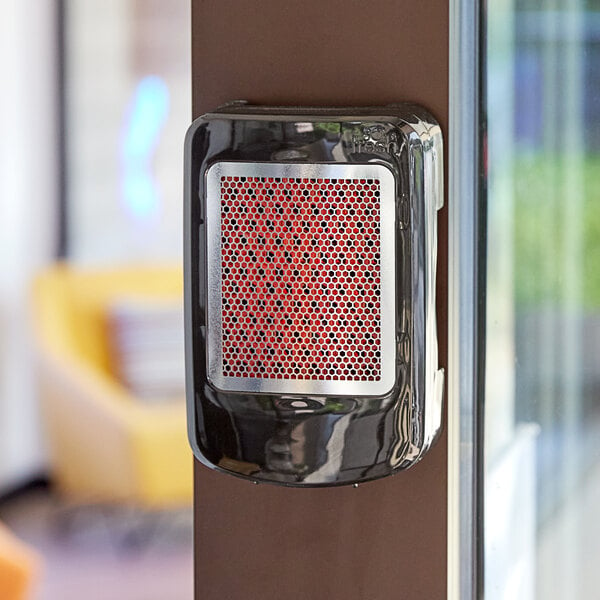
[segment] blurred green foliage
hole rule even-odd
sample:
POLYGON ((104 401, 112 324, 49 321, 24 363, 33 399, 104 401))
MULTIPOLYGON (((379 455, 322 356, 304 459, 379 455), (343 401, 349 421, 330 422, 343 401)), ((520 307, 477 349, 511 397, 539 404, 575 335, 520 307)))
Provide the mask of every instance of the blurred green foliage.
POLYGON ((515 297, 518 305, 561 305, 575 297, 585 310, 600 309, 600 155, 579 158, 533 155, 520 157, 516 160, 513 172, 515 196, 514 213, 514 247, 515 297), (573 281, 579 282, 573 287, 573 281))

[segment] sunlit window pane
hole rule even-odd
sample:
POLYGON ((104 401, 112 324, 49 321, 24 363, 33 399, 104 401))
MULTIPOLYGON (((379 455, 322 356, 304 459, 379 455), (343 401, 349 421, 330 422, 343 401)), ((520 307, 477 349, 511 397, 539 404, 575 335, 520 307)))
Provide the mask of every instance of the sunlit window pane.
POLYGON ((488 3, 487 23, 488 39, 486 66, 489 153, 486 418, 486 598, 586 599, 597 596, 598 573, 595 560, 600 553, 599 503, 600 493, 600 92, 600 3, 575 0, 493 0, 488 3))

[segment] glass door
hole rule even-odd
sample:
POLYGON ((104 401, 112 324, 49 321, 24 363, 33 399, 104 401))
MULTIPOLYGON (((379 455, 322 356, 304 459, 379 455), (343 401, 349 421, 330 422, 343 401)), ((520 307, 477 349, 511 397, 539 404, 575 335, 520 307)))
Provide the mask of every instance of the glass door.
POLYGON ((482 121, 487 115, 487 240, 485 422, 485 599, 578 600, 598 597, 600 538, 600 250, 600 2, 593 0, 489 0, 483 17, 487 34, 482 73, 488 91, 482 106, 482 121))
POLYGON ((61 0, 64 34, 64 141, 66 148, 64 183, 65 222, 62 253, 73 263, 84 266, 97 265, 179 263, 182 259, 182 145, 191 110, 190 51, 190 3, 186 0, 89 0, 85 2, 61 0))

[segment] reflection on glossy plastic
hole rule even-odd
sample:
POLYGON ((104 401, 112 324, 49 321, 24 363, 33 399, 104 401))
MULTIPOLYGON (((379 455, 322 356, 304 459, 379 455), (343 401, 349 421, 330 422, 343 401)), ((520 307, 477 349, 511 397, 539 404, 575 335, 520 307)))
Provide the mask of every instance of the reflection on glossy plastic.
POLYGON ((416 463, 433 443, 441 427, 443 374, 438 365, 435 301, 437 210, 443 205, 442 142, 440 127, 426 111, 413 105, 344 109, 251 107, 242 102, 227 105, 194 121, 186 137, 185 228, 186 364, 189 438, 196 457, 207 466, 256 481, 296 486, 318 486, 350 484, 385 476, 416 463))

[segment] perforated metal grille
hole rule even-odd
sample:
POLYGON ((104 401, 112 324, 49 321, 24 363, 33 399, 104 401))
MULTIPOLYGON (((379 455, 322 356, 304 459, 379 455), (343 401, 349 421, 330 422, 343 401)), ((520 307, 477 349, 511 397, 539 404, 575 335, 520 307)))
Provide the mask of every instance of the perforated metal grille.
POLYGON ((221 181, 222 359, 223 375, 231 377, 306 380, 380 381, 381 376, 380 231, 380 183, 378 179, 331 179, 222 176, 221 181))

